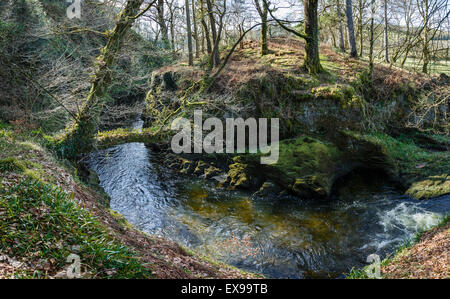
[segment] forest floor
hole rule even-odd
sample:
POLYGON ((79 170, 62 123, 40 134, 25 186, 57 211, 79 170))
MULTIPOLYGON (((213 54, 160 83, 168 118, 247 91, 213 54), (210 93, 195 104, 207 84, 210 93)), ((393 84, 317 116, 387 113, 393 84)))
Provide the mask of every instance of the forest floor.
MULTIPOLYGON (((303 68, 305 42, 298 39, 283 37, 269 38, 269 54, 261 57, 259 53, 261 44, 257 41, 245 41, 242 49, 238 47, 233 54, 223 71, 218 78, 216 88, 229 91, 249 81, 252 77, 269 72, 288 73, 310 78, 303 68)), ((361 59, 350 58, 347 53, 339 53, 327 45, 320 45, 320 55, 321 63, 326 72, 318 76, 319 84, 349 83, 357 79, 357 75, 369 68, 368 62, 361 59)), ((429 81, 429 76, 416 72, 412 72, 392 65, 381 63, 375 63, 374 84, 384 86, 387 90, 401 84, 413 83, 419 86, 425 81, 429 81)), ((161 68, 160 71, 191 72, 190 76, 195 80, 202 78, 203 70, 197 67, 205 62, 199 59, 191 68, 184 62, 161 68)))
POLYGON ((65 260, 70 253, 78 254, 81 258, 81 278, 256 278, 260 276, 247 273, 222 263, 212 261, 206 257, 201 257, 173 242, 138 231, 119 214, 106 207, 107 198, 105 194, 81 182, 76 176, 73 167, 57 159, 39 144, 39 137, 20 132, 19 128, 0 123, 0 278, 66 278, 66 270, 69 265, 65 260))

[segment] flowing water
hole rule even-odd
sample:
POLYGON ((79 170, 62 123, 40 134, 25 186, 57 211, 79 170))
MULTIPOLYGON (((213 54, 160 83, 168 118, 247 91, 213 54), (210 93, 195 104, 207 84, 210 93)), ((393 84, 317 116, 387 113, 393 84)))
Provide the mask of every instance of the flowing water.
MULTIPOLYGON (((262 273, 269 277, 277 278, 340 277, 352 268, 365 266, 368 255, 375 253, 383 258, 420 231, 438 223, 443 215, 450 210, 450 195, 428 201, 418 201, 399 194, 392 188, 381 185, 364 192, 351 190, 345 194, 353 194, 326 201, 301 200, 287 196, 281 197, 253 198, 250 193, 220 189, 212 182, 208 182, 188 176, 181 176, 157 162, 157 156, 140 143, 128 143, 90 154, 88 165, 99 175, 100 184, 111 198, 111 208, 123 214, 127 220, 141 230, 171 239, 200 253, 250 271, 262 273)), ((143 122, 137 122, 133 126, 140 127, 143 122)))

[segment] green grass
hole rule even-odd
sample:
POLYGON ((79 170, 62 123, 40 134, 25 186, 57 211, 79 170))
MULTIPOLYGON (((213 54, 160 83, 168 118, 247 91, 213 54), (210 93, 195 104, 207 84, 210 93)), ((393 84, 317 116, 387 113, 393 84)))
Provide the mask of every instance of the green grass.
MULTIPOLYGON (((402 136, 395 138, 383 133, 373 133, 369 136, 376 141, 384 144, 389 154, 398 164, 402 174, 415 179, 418 178, 423 178, 434 175, 444 174, 449 172, 450 158, 449 152, 438 152, 428 151, 421 148, 410 139, 408 137, 402 136), (424 165, 425 167, 419 169, 417 165, 424 165)), ((442 139, 446 137, 438 137, 442 139)))
POLYGON ((0 122, 0 252, 18 260, 23 259, 30 265, 18 275, 25 278, 43 278, 53 275, 67 267, 66 259, 69 254, 74 253, 80 255, 83 271, 87 273, 86 277, 107 278, 146 278, 151 277, 151 270, 140 262, 131 250, 123 245, 111 235, 107 227, 102 224, 88 211, 80 208, 74 201, 72 197, 54 184, 55 179, 52 171, 46 163, 51 162, 62 167, 62 162, 53 158, 38 142, 45 143, 41 135, 32 132, 20 133, 13 131, 11 126, 0 122), (51 264, 51 268, 42 268, 38 266, 44 260, 51 264), (72 246, 80 246, 80 252, 72 252, 72 246))
MULTIPOLYGON (((67 256, 72 253, 71 246, 80 246, 80 250, 77 254, 81 257, 82 271, 88 273, 87 277, 104 278, 151 278, 151 270, 144 266, 140 262, 130 249, 122 245, 112 237, 106 228, 90 213, 78 207, 66 193, 56 186, 27 178, 22 180, 9 189, 0 184, 0 216, 2 220, 0 224, 0 251, 16 258, 26 258, 28 262, 45 260, 50 262, 55 272, 67 267, 66 260, 67 256)), ((25 278, 45 277, 49 275, 42 269, 36 268, 33 273, 26 271, 21 274, 25 278)))
MULTIPOLYGON (((449 61, 441 60, 436 60, 438 61, 433 61, 429 63, 429 72, 432 74, 439 74, 443 73, 450 74, 450 63, 449 61)), ((420 72, 422 71, 423 61, 416 59, 412 58, 408 58, 403 66, 407 69, 415 71, 420 72)), ((401 63, 396 63, 397 66, 401 66, 401 63)))

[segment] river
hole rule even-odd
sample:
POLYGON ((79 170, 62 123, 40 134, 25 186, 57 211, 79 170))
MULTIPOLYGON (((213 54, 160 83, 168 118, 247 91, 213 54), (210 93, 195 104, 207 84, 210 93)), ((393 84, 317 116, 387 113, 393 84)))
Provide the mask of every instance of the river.
MULTIPOLYGON (((97 172, 101 185, 111 199, 111 208, 120 213, 131 223, 144 232, 161 236, 175 241, 197 252, 246 270, 260 273, 272 278, 340 278, 352 268, 364 266, 369 255, 374 253, 384 257, 420 231, 438 223, 444 214, 450 210, 450 195, 427 201, 419 201, 400 194, 392 187, 373 183, 375 187, 368 190, 350 192, 351 196, 341 196, 331 200, 302 200, 288 196, 252 197, 251 193, 240 191, 230 191, 218 188, 216 183, 178 174, 159 162, 158 156, 141 143, 130 143, 91 153, 88 160, 88 166, 97 172)), ((139 121, 133 125, 138 128, 143 124, 139 121)))

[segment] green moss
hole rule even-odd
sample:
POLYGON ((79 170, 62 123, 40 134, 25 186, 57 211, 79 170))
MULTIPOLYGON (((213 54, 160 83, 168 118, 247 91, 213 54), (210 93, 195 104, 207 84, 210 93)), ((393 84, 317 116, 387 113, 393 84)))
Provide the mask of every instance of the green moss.
POLYGON ((209 179, 220 174, 221 173, 221 169, 217 168, 213 166, 211 166, 206 169, 205 169, 204 173, 204 177, 205 179, 209 179))
POLYGON ((24 173, 27 168, 23 162, 18 160, 19 159, 11 157, 9 158, 8 158, 0 160, 0 170, 2 171, 6 171, 17 172, 24 173))
POLYGON ((426 199, 436 197, 450 193, 450 175, 442 174, 444 175, 429 176, 425 180, 421 180, 414 182, 405 193, 417 199, 426 199))
POLYGON ((0 171, 7 171, 19 173, 23 174, 26 176, 35 180, 41 180, 43 173, 42 166, 36 163, 26 160, 20 160, 16 158, 11 157, 4 159, 0 160, 0 171))
POLYGON ((450 154, 448 151, 440 152, 429 151, 421 148, 415 144, 413 140, 405 138, 397 139, 382 133, 373 133, 366 137, 385 146, 387 153, 395 162, 398 165, 399 173, 408 188, 407 193, 416 198, 428 198, 443 195, 450 192, 448 177, 450 172, 450 154))
POLYGON ((122 226, 129 229, 136 229, 123 215, 118 212, 115 211, 111 209, 108 209, 109 212, 118 223, 122 226))
POLYGON ((363 106, 363 101, 360 97, 355 94, 355 90, 352 86, 348 85, 342 85, 337 84, 333 85, 329 85, 317 87, 312 89, 312 93, 316 98, 323 99, 329 99, 337 102, 341 104, 342 108, 345 109, 350 107, 354 107, 363 106))
POLYGON ((297 195, 306 196, 314 194, 321 196, 327 195, 331 188, 333 173, 335 162, 340 156, 340 152, 333 145, 325 143, 316 139, 308 137, 300 137, 302 138, 282 141, 280 144, 280 151, 278 163, 271 166, 281 174, 278 178, 272 178, 285 186, 289 186, 297 195))
POLYGON ((310 137, 305 136, 295 139, 284 140, 280 142, 279 149, 279 158, 277 163, 270 165, 260 165, 260 160, 261 154, 246 155, 240 156, 238 162, 229 167, 234 178, 243 182, 249 182, 248 173, 257 176, 263 176, 265 180, 270 180, 299 196, 316 198, 328 196, 335 178, 336 166, 343 155, 335 145, 310 137))
POLYGON ((196 167, 196 165, 194 161, 191 161, 186 159, 180 158, 181 160, 181 168, 180 172, 186 174, 192 174, 194 171, 196 167))
POLYGON ((204 174, 205 169, 208 167, 208 164, 203 161, 198 161, 195 169, 194 172, 195 175, 199 175, 204 174))
MULTIPOLYGON (((227 182, 226 182, 232 189, 237 188, 249 188, 251 184, 247 168, 248 168, 248 164, 240 163, 239 162, 229 165, 229 170, 227 176, 227 182)), ((235 159, 235 161, 239 161, 237 160, 235 159)))
POLYGON ((108 148, 117 145, 126 143, 139 142, 146 143, 159 142, 164 136, 156 134, 158 128, 154 127, 149 128, 141 129, 127 129, 121 128, 113 130, 107 131, 102 131, 97 133, 94 139, 96 144, 96 148, 108 148))

